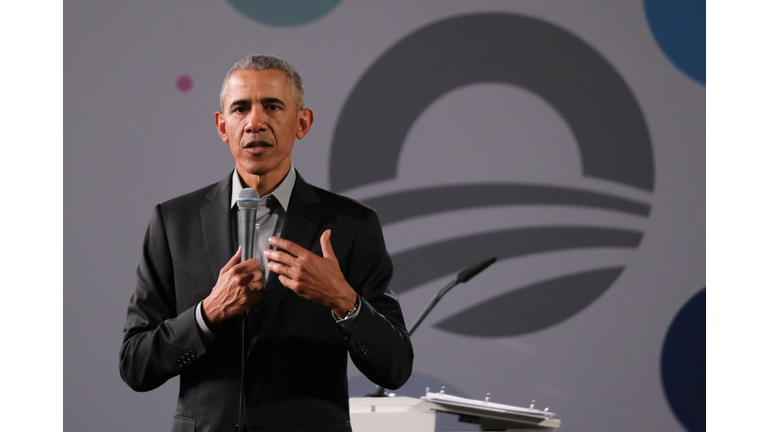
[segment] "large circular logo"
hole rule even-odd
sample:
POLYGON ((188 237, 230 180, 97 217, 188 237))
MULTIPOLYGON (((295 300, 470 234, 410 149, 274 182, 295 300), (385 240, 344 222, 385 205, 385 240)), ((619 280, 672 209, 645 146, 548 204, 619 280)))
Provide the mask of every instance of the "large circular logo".
POLYGON ((278 1, 272 0, 227 0, 237 11, 249 18, 261 23, 276 26, 295 26, 302 25, 320 18, 328 13, 336 7, 342 0, 282 0, 278 1))
MULTIPOLYGON (((534 18, 509 14, 476 14, 451 18, 429 25, 405 37, 381 55, 358 81, 344 106, 335 129, 331 152, 330 181, 332 190, 343 191, 397 178, 399 161, 407 133, 431 103, 457 88, 478 83, 498 83, 518 86, 539 96, 559 113, 576 138, 583 176, 648 192, 654 189, 654 165, 650 136, 641 108, 625 81, 604 57, 575 35, 559 27, 534 18)), ((392 288, 401 293, 428 281, 456 272, 468 263, 492 256, 507 259, 554 251, 594 248, 637 248, 644 234, 636 230, 574 225, 570 226, 544 226, 510 229, 447 239, 394 254, 395 271, 392 288)), ((438 324, 445 331, 480 336, 507 336, 528 333, 555 325, 585 309, 617 280, 624 266, 598 266, 581 272, 557 275, 488 300, 438 324)), ((384 225, 426 215, 435 215, 456 210, 501 205, 549 205, 593 208, 643 217, 650 215, 650 204, 636 199, 562 185, 523 183, 476 183, 393 191, 362 199, 377 211, 384 225)))
POLYGON ((706 0, 644 0, 647 20, 654 37, 668 59, 691 78, 703 84, 706 80, 706 0))
POLYGON ((704 432, 706 428, 706 290, 702 289, 684 305, 675 317, 669 328, 663 345, 661 361, 661 378, 667 400, 675 415, 689 432, 704 432))

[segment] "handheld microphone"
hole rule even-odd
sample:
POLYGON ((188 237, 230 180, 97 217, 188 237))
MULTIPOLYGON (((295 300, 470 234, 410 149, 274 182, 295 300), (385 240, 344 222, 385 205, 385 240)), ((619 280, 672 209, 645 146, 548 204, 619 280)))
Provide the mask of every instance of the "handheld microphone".
MULTIPOLYGON (((254 258, 255 227, 257 215, 257 211, 261 203, 260 197, 257 191, 251 188, 245 188, 239 192, 236 202, 238 209, 238 240, 241 247, 241 262, 254 258)), ((244 432, 247 429, 244 409, 245 391, 245 387, 246 343, 248 339, 247 317, 248 313, 241 317, 241 329, 242 333, 241 346, 241 371, 240 394, 238 423, 235 430, 244 432)))
POLYGON ((251 188, 245 188, 239 192, 236 202, 238 209, 238 238, 241 248, 241 262, 254 258, 254 249, 255 227, 257 211, 261 203, 261 199, 257 191, 251 188))

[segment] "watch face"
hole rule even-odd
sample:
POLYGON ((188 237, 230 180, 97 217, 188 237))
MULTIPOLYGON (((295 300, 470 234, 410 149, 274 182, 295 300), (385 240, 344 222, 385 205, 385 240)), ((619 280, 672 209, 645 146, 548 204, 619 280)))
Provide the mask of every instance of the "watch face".
POLYGON ((355 306, 347 311, 347 312, 344 318, 345 320, 350 318, 350 317, 354 315, 358 308, 358 303, 356 302, 355 306))

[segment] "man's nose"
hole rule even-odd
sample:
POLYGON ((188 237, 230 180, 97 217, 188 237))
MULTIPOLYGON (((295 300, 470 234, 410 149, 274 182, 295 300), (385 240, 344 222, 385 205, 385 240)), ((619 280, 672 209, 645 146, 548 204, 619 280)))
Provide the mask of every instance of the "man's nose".
POLYGON ((254 133, 266 130, 266 116, 262 109, 258 108, 252 110, 249 120, 249 122, 246 126, 245 132, 250 133, 254 133))

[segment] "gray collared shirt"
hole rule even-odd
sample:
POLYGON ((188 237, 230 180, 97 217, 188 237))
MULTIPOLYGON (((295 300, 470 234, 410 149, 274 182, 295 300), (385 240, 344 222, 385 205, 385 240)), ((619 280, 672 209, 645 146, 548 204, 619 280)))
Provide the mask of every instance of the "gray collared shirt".
MULTIPOLYGON (((269 270, 265 264, 266 260, 263 255, 266 250, 272 248, 268 241, 271 236, 281 236, 290 200, 296 180, 296 172, 293 164, 285 177, 273 192, 262 197, 262 202, 257 210, 254 251, 263 273, 263 286, 267 287, 266 282, 269 275, 269 270)), ((196 307, 196 320, 199 328, 210 341, 215 337, 215 333, 209 328, 202 316, 202 301, 196 307)), ((243 188, 239 175, 235 169, 232 176, 231 210, 235 205, 240 192, 243 188)), ((346 320, 340 319, 330 312, 338 324, 350 333, 357 318, 357 310, 353 315, 346 320)))
MULTIPOLYGON (((268 241, 271 236, 280 236, 282 232, 286 214, 296 179, 295 167, 291 166, 289 172, 273 192, 262 197, 262 202, 257 210, 254 251, 254 256, 259 262, 263 275, 263 282, 265 286, 269 271, 265 264, 264 252, 271 248, 268 241), (277 205, 273 204, 276 199, 277 205)), ((236 169, 233 173, 232 185, 231 208, 235 208, 237 198, 243 187, 236 169)))

